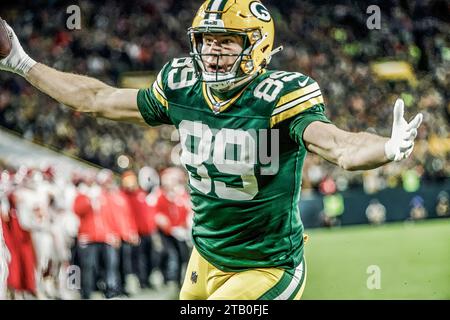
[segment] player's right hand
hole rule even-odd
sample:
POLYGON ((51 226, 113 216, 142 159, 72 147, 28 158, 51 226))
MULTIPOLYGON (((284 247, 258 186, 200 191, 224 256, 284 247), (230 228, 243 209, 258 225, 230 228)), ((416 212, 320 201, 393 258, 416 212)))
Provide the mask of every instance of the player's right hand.
POLYGON ((399 161, 409 157, 414 147, 414 141, 417 135, 417 131, 423 119, 423 115, 420 113, 415 116, 413 120, 408 123, 404 118, 404 103, 402 99, 397 99, 393 112, 393 124, 391 138, 385 143, 385 155, 390 160, 399 161))
POLYGON ((0 28, 0 32, 5 32, 8 34, 6 35, 11 41, 11 50, 9 54, 6 58, 0 60, 0 70, 3 70, 11 72, 16 73, 24 77, 28 72, 36 63, 33 59, 28 56, 23 49, 16 35, 11 27, 3 20, 1 20, 0 23, 4 24, 5 28, 0 28))

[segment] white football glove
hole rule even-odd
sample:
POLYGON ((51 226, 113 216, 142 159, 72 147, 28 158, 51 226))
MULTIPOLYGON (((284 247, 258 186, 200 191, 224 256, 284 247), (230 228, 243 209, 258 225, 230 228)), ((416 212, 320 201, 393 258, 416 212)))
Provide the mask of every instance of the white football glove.
POLYGON ((421 113, 417 114, 412 121, 408 123, 404 118, 404 103, 402 99, 397 99, 393 111, 393 124, 391 138, 385 144, 385 155, 390 160, 399 161, 409 157, 413 150, 414 146, 414 141, 417 135, 417 130, 422 122, 423 116, 421 113))
POLYGON ((0 60, 0 70, 3 70, 11 72, 16 73, 24 77, 28 72, 36 63, 33 59, 28 56, 23 49, 16 35, 11 27, 5 22, 8 33, 12 43, 12 48, 10 54, 5 58, 0 60))

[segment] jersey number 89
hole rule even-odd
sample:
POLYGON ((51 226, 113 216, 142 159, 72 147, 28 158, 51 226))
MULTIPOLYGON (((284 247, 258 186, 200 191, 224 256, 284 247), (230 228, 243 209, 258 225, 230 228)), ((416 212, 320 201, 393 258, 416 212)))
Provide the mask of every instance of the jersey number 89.
POLYGON ((256 195, 258 191, 258 187, 257 180, 255 176, 256 152, 256 140, 248 131, 223 128, 214 134, 210 127, 203 123, 184 120, 179 124, 179 131, 182 149, 180 160, 189 172, 190 185, 205 194, 211 194, 213 190, 219 198, 240 201, 253 199, 256 195), (210 166, 214 166, 218 171, 216 179, 212 179, 208 171, 206 164, 212 159, 210 166), (231 185, 219 180, 221 178, 224 180, 238 178, 240 186, 231 185), (230 158, 226 152, 229 150, 239 150, 234 158, 230 158))

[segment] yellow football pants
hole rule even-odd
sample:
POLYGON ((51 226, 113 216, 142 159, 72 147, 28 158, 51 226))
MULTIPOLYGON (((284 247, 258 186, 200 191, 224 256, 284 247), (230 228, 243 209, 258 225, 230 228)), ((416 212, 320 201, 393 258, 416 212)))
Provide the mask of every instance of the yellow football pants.
POLYGON ((299 300, 302 296, 306 281, 306 264, 304 259, 295 269, 287 270, 279 268, 257 268, 239 272, 225 272, 218 269, 203 258, 194 247, 188 264, 184 281, 180 294, 180 300, 249 300, 299 300))

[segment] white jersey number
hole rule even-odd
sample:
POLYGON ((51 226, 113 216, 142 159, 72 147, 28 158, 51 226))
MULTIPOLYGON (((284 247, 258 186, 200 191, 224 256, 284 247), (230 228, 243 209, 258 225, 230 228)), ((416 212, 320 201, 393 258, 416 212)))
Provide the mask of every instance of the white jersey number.
POLYGON ((258 191, 257 180, 255 176, 256 152, 256 143, 255 139, 249 132, 242 130, 236 130, 223 128, 214 135, 209 127, 206 124, 184 120, 179 124, 179 132, 181 141, 182 151, 180 160, 189 172, 190 185, 205 194, 211 193, 213 185, 215 193, 219 197, 225 199, 240 201, 253 199, 256 195, 258 191), (234 187, 228 186, 222 181, 212 179, 209 175, 205 164, 209 159, 212 154, 212 163, 220 173, 231 176, 239 176, 242 181, 242 187, 234 187))
POLYGON ((168 85, 170 89, 174 90, 192 86, 196 81, 195 69, 194 69, 191 58, 181 58, 179 59, 174 59, 172 63, 172 67, 173 69, 169 71, 168 78, 168 85))
POLYGON ((273 102, 284 87, 284 83, 288 82, 300 77, 302 74, 295 72, 291 72, 280 71, 272 73, 268 78, 264 80, 255 88, 254 93, 255 97, 264 100, 268 102, 273 102))

